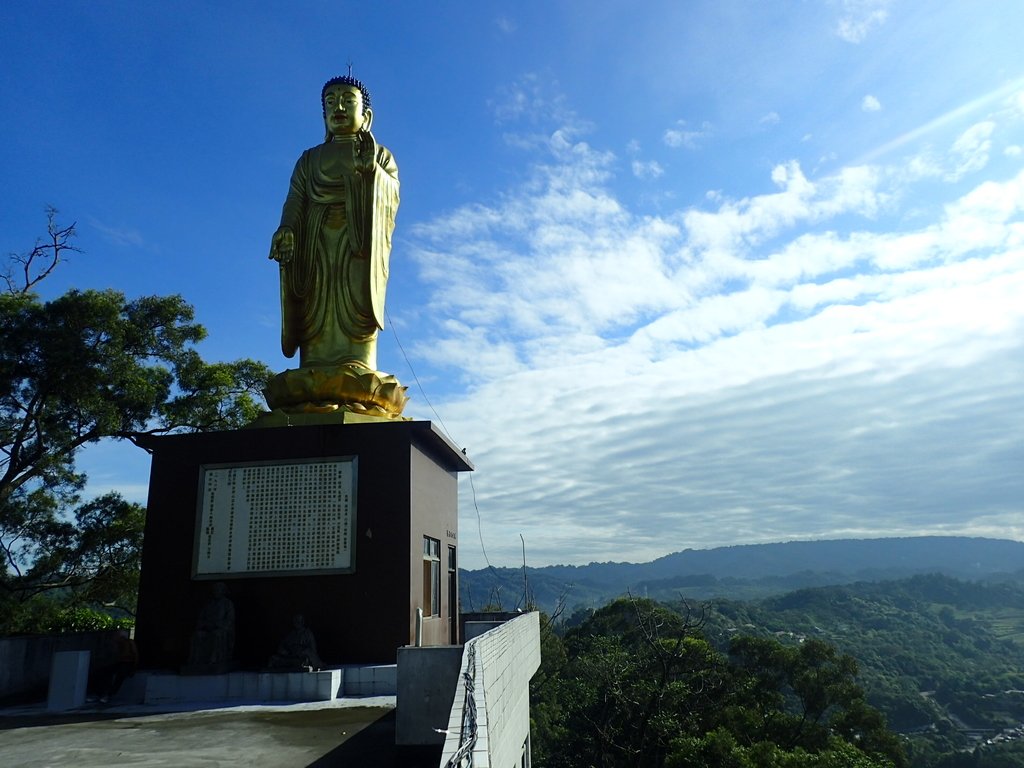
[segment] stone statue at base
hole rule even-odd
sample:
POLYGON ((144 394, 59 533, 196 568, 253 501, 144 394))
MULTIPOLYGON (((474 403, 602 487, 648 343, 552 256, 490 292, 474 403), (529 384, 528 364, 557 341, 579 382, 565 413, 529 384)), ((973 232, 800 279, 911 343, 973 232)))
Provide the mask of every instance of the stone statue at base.
POLYGON ((201 606, 191 641, 188 662, 182 669, 185 674, 201 674, 228 672, 232 664, 234 645, 235 614, 233 602, 227 597, 226 586, 222 581, 213 584, 211 597, 201 606))
POLYGON ((376 371, 377 332, 384 327, 384 306, 393 229, 399 202, 398 170, 394 158, 370 133, 373 116, 368 88, 350 75, 330 79, 322 89, 321 102, 326 132, 325 142, 305 151, 295 165, 278 229, 273 235, 269 257, 280 264, 283 353, 289 358, 299 352, 299 368, 277 375, 264 392, 271 409, 288 413, 323 413, 339 410, 386 418, 398 418, 408 398, 395 377, 376 371))
POLYGON ((315 671, 321 669, 324 665, 317 652, 315 639, 312 632, 306 627, 303 615, 297 613, 292 620, 292 628, 283 639, 274 655, 269 660, 268 667, 272 669, 302 669, 306 671, 315 671))

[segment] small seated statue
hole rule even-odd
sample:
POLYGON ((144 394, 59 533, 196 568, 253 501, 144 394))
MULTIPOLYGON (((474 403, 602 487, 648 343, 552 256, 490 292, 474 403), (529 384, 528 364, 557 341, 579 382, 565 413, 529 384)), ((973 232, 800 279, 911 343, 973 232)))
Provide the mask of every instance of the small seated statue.
POLYGON ((292 629, 285 635, 276 652, 269 660, 268 667, 274 669, 296 669, 301 668, 307 671, 316 671, 324 666, 317 652, 315 639, 312 632, 305 625, 304 615, 294 614, 292 621, 292 629))

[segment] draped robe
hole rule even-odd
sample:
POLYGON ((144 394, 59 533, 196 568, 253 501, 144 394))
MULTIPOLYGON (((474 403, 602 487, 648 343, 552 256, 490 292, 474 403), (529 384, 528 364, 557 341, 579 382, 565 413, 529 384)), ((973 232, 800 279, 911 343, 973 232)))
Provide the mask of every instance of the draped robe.
POLYGON ((305 151, 295 165, 280 224, 291 228, 296 238, 292 259, 281 267, 282 351, 288 358, 300 351, 300 367, 357 363, 371 369, 376 369, 376 334, 384 325, 384 307, 392 234, 400 198, 396 161, 387 149, 377 144, 373 169, 366 173, 353 169, 351 141, 325 143, 305 151))

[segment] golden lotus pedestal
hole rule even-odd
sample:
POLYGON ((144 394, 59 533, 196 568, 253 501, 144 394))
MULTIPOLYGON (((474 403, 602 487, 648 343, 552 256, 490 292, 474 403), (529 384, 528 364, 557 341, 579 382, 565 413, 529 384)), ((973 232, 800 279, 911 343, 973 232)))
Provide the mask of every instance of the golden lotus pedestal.
POLYGON ((287 370, 275 376, 264 390, 264 395, 271 410, 257 418, 251 427, 289 426, 330 423, 353 423, 373 421, 407 421, 401 414, 408 400, 406 389, 394 376, 357 365, 307 367, 287 370))

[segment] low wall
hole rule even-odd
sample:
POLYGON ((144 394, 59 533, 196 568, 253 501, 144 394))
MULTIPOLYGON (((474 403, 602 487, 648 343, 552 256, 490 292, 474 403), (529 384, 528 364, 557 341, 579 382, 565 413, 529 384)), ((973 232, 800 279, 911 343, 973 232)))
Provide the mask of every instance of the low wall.
POLYGON ((474 765, 509 766, 520 765, 523 752, 529 750, 529 682, 540 665, 539 613, 525 613, 493 629, 468 642, 463 655, 462 672, 449 719, 441 763, 443 767, 459 749, 462 737, 463 711, 469 706, 463 678, 469 675, 473 680, 473 697, 476 712, 477 740, 472 750, 474 765))
POLYGON ((60 651, 90 651, 91 662, 90 667, 91 673, 114 660, 112 646, 116 630, 45 635, 32 635, 0 637, 0 702, 46 700, 47 690, 53 654, 60 651))
POLYGON ((397 661, 398 673, 398 684, 396 726, 396 744, 401 746, 442 745, 445 737, 443 731, 448 719, 456 689, 460 682, 459 674, 463 652, 462 646, 407 646, 398 649, 397 661))
POLYGON ((484 612, 461 612, 459 618, 460 626, 459 635, 464 645, 470 638, 467 634, 467 624, 471 623, 490 622, 497 624, 503 623, 516 618, 523 613, 520 611, 488 611, 484 612))

